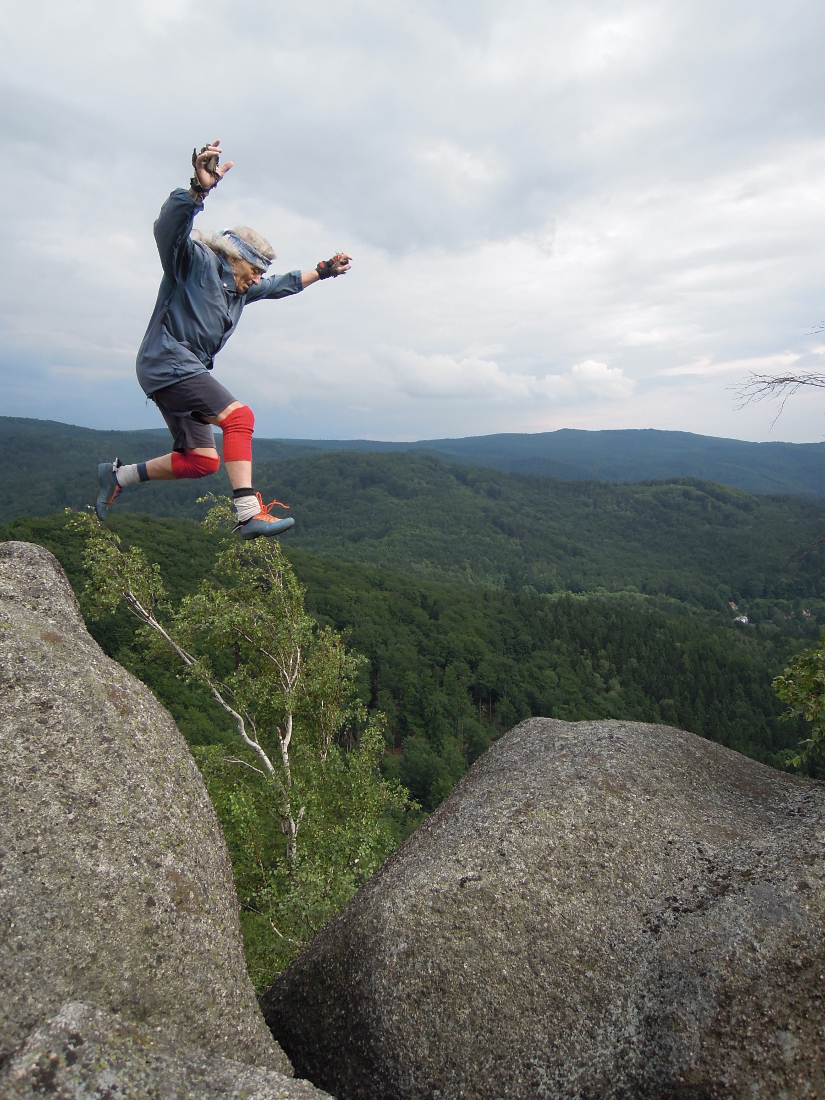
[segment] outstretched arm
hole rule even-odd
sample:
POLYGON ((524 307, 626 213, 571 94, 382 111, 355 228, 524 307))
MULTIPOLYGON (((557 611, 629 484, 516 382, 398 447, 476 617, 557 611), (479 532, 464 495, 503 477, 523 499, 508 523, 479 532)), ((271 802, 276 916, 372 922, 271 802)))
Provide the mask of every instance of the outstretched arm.
POLYGON ((339 253, 330 260, 320 262, 314 270, 303 272, 296 270, 283 275, 264 277, 250 287, 246 293, 247 303, 268 298, 272 299, 284 297, 298 293, 311 284, 323 279, 346 273, 351 268, 351 257, 345 253, 339 253))

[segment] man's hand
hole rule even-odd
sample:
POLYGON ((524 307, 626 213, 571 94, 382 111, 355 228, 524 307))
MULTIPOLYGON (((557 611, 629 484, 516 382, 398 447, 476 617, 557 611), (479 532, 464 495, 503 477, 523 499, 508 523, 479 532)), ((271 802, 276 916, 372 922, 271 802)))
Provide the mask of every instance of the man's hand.
POLYGON ((345 253, 339 252, 328 260, 319 262, 316 268, 319 278, 324 279, 331 277, 336 277, 347 272, 351 267, 351 261, 352 257, 345 253))
POLYGON ((232 168, 233 162, 230 161, 219 167, 218 162, 222 152, 220 145, 220 138, 202 147, 199 153, 193 149, 192 162, 195 172, 190 184, 193 190, 202 194, 208 193, 223 177, 232 168))

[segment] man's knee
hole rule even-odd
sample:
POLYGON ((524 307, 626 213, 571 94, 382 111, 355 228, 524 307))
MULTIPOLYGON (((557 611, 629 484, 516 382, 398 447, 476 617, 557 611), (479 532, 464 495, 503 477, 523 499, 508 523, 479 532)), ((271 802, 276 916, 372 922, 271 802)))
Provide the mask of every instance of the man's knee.
POLYGON ((216 473, 220 465, 219 457, 192 453, 183 453, 175 451, 171 456, 172 473, 175 479, 198 478, 216 473))
POLYGON ((252 461, 251 443, 254 426, 254 414, 248 406, 243 405, 233 411, 219 423, 223 434, 223 456, 224 462, 233 461, 252 461))

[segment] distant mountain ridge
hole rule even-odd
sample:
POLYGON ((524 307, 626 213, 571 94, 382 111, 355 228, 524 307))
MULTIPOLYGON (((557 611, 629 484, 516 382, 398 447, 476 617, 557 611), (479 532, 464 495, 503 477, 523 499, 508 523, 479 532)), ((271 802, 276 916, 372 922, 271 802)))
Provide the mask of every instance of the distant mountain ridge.
MULTIPOLYGON (((592 480, 629 483, 683 477, 699 478, 760 494, 783 494, 825 500, 825 443, 759 443, 651 429, 590 431, 563 429, 554 432, 437 439, 402 443, 364 440, 254 439, 254 455, 257 463, 308 457, 331 451, 378 453, 428 452, 448 461, 564 480, 592 480)), ((134 461, 164 452, 169 447, 169 435, 163 428, 140 431, 100 431, 57 422, 0 416, 0 523, 22 514, 44 514, 76 503, 80 483, 84 501, 93 488, 95 463, 118 456, 125 461, 134 461)))
POLYGON ((682 432, 644 429, 590 431, 574 429, 562 429, 552 432, 529 434, 513 433, 399 443, 364 440, 282 440, 264 441, 307 450, 390 451, 425 451, 474 465, 487 466, 506 472, 530 473, 565 480, 594 480, 630 483, 679 477, 691 477, 713 481, 760 494, 787 494, 825 498, 825 442, 798 444, 781 442, 758 443, 682 432))

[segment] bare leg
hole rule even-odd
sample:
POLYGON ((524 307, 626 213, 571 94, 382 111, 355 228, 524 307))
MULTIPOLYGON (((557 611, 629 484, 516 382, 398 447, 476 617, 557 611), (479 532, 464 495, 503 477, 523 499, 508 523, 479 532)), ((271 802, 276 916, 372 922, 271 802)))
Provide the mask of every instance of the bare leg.
MULTIPOLYGON (((252 486, 252 461, 231 461, 224 463, 233 489, 252 486)), ((175 480, 172 468, 172 453, 146 461, 146 470, 150 480, 175 480)), ((242 407, 240 402, 236 401, 228 406, 213 418, 207 418, 209 423, 219 426, 224 419, 235 409, 242 407)), ((217 459, 219 454, 215 448, 194 448, 186 451, 187 454, 201 455, 217 459)))

